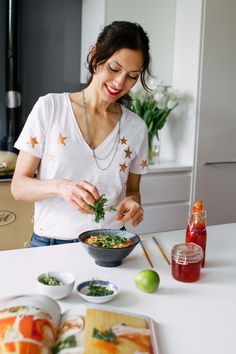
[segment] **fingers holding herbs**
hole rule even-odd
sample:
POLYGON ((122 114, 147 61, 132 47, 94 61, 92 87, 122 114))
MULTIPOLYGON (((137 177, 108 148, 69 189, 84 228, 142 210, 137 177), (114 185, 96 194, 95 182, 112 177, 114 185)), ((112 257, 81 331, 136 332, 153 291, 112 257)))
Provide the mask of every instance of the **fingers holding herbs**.
POLYGON ((75 181, 63 180, 59 186, 59 193, 65 201, 78 211, 85 214, 92 214, 94 210, 91 210, 90 205, 93 205, 100 197, 98 190, 95 186, 86 181, 78 181, 80 182, 75 181))
POLYGON ((117 215, 116 220, 125 223, 127 223, 134 227, 136 226, 143 221, 144 213, 144 211, 140 204, 136 201, 128 197, 126 197, 119 205, 117 208, 117 215))
POLYGON ((95 222, 99 223, 103 219, 105 218, 105 212, 108 211, 113 212, 117 209, 113 206, 107 207, 106 204, 108 200, 104 194, 100 195, 97 188, 93 185, 86 181, 82 181, 76 182, 75 181, 63 180, 59 185, 59 193, 67 203, 80 212, 86 214, 95 214, 95 222))

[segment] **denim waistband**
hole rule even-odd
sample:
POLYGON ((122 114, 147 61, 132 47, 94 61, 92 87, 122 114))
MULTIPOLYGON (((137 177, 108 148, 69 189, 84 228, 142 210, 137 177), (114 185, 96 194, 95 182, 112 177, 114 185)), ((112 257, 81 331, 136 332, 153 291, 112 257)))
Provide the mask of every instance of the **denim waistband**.
POLYGON ((59 239, 42 236, 36 235, 38 234, 33 233, 32 235, 31 242, 31 247, 44 246, 55 245, 71 243, 75 243, 78 242, 78 238, 76 239, 59 239))

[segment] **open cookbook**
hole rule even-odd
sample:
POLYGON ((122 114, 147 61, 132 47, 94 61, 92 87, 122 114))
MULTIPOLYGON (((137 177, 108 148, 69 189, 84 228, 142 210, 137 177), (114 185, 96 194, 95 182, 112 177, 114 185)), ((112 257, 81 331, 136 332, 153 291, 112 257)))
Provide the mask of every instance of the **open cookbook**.
POLYGON ((14 354, 54 354, 58 353, 63 354, 75 353, 92 354, 139 354, 143 353, 148 354, 159 354, 158 348, 157 331, 155 322, 150 318, 126 312, 120 311, 118 309, 101 305, 92 306, 74 307, 62 313, 57 302, 51 298, 44 295, 24 295, 5 300, 0 301, 0 354, 5 354, 9 353, 14 354))

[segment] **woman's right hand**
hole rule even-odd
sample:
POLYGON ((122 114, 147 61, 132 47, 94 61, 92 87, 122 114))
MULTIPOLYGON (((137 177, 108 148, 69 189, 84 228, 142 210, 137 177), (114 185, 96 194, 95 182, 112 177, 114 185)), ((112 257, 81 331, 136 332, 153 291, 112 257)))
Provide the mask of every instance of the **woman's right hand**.
POLYGON ((93 211, 91 211, 89 205, 93 205, 95 201, 99 199, 100 197, 99 193, 96 187, 88 182, 84 181, 85 180, 77 181, 64 180, 59 182, 59 193, 64 200, 74 208, 80 212, 86 214, 93 214, 93 211))
POLYGON ((14 197, 17 200, 33 202, 54 197, 60 197, 62 198, 75 209, 82 213, 94 213, 90 210, 89 205, 94 203, 100 196, 97 188, 93 185, 83 180, 79 181, 76 181, 64 179, 52 179, 42 180, 34 177, 40 165, 41 159, 21 150, 18 156, 15 170, 11 186, 11 190, 14 197))

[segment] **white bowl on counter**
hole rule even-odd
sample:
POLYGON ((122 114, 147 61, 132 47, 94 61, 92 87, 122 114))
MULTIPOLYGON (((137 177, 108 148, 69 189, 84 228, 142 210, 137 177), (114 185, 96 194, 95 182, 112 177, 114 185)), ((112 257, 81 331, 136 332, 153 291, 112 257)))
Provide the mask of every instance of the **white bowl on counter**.
POLYGON ((55 271, 50 271, 40 274, 37 278, 37 287, 40 293, 51 297, 56 300, 62 299, 68 296, 72 293, 74 287, 75 281, 75 277, 73 274, 65 272, 55 271), (55 278, 63 284, 57 285, 50 285, 42 283, 40 280, 46 276, 55 278))

